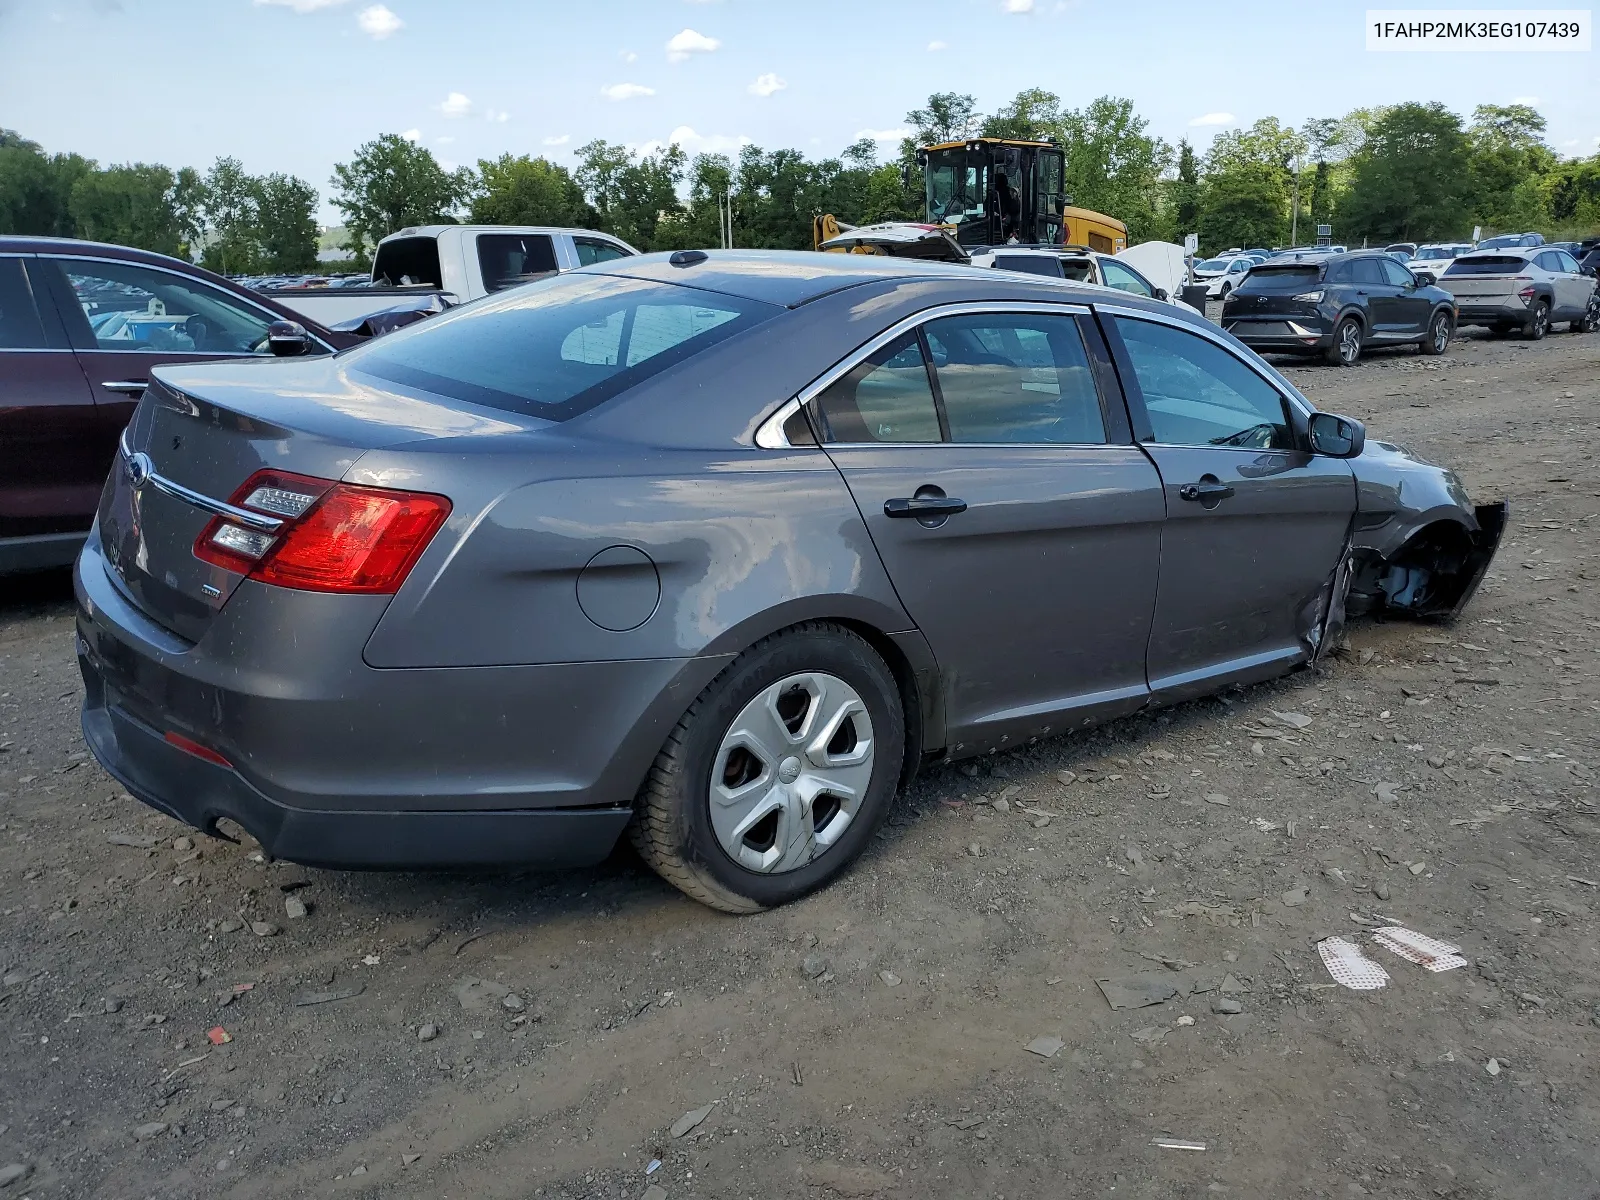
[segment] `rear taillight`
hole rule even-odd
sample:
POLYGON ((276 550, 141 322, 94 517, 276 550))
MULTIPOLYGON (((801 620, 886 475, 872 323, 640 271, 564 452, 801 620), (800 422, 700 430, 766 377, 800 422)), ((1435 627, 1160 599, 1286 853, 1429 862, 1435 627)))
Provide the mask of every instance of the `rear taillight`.
MULTIPOLYGON (((1535 294, 1535 289, 1531 284, 1520 289, 1517 294, 1522 299, 1526 302, 1532 300, 1535 294)), ((1522 279, 1528 277, 1518 277, 1522 279)))
POLYGON ((229 501, 238 508, 278 519, 283 523, 270 531, 251 528, 244 522, 220 516, 212 519, 195 542, 194 553, 204 561, 259 581, 291 589, 338 593, 387 594, 396 591, 451 511, 450 501, 439 495, 349 485, 285 472, 263 471, 251 477, 229 501))

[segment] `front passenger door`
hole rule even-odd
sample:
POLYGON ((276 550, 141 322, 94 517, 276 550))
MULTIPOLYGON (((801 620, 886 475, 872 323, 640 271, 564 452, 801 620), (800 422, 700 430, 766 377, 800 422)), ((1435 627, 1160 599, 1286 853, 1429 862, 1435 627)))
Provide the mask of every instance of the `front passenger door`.
POLYGON ((1206 693, 1226 683, 1267 678, 1310 655, 1321 629, 1321 607, 1345 550, 1357 499, 1353 474, 1345 461, 1310 454, 1284 395, 1234 350, 1178 324, 1119 314, 1111 320, 1113 348, 1140 440, 1160 471, 1167 499, 1159 585, 1148 655, 1149 682, 1155 697, 1170 700, 1206 693))

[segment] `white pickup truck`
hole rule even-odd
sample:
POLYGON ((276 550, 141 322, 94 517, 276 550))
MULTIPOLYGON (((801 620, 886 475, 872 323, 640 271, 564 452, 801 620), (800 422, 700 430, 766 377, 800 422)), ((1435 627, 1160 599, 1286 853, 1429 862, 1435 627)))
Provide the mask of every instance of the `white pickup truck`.
POLYGON ((521 283, 598 262, 638 254, 633 247, 603 232, 562 228, 478 225, 438 225, 405 228, 382 239, 375 250, 370 286, 263 288, 259 292, 329 328, 396 307, 447 306, 472 300, 521 283))

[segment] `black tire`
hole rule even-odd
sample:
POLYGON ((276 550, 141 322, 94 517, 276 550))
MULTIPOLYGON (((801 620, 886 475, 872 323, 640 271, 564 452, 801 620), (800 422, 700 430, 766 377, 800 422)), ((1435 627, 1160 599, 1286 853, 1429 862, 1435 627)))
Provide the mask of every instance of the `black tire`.
POLYGON ((1423 340, 1419 345, 1419 349, 1422 354, 1432 356, 1442 355, 1448 347, 1453 332, 1451 319, 1448 313, 1442 309, 1435 313, 1429 324, 1428 330, 1423 340))
POLYGON ((1591 296, 1584 313, 1580 319, 1571 323, 1569 327, 1571 333, 1586 333, 1593 332, 1600 327, 1600 288, 1591 296))
POLYGON ((1344 317, 1336 326, 1331 344, 1324 353, 1325 360, 1331 365, 1340 366, 1355 366, 1361 356, 1362 325, 1355 317, 1344 317))
POLYGON ((1220 289, 1219 294, 1219 299, 1225 302, 1232 289, 1230 284, 1224 283, 1220 289))
POLYGON ((1540 299, 1535 301, 1533 308, 1523 330, 1523 339, 1531 341, 1540 341, 1548 334, 1550 326, 1550 309, 1547 301, 1540 299))
POLYGON ((647 775, 630 828, 631 840, 648 865, 685 894, 713 908, 735 914, 753 913, 798 899, 828 883, 859 856, 888 813, 904 766, 905 720, 899 688, 887 664, 862 638, 837 623, 812 623, 769 636, 742 653, 707 686, 673 729, 647 775), (801 867, 779 873, 764 873, 742 866, 723 848, 711 823, 711 773, 726 734, 745 706, 766 689, 790 676, 812 672, 831 674, 854 688, 866 707, 874 741, 870 780, 861 804, 838 839, 801 867))

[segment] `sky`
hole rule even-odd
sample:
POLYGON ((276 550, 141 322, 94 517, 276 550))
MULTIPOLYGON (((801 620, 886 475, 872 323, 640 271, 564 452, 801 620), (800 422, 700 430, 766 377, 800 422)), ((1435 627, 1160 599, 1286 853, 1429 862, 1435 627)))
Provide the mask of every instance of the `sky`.
POLYGON ((887 158, 905 130, 905 115, 935 91, 971 92, 987 113, 1026 87, 1045 87, 1076 108, 1104 93, 1129 97, 1158 137, 1205 146, 1217 132, 1273 115, 1290 124, 1384 103, 1437 100, 1466 116, 1477 103, 1532 103, 1548 118, 1550 143, 1565 156, 1600 151, 1600 68, 1595 53, 1377 53, 1365 49, 1366 6, 1332 0, 1312 6, 1237 0, 1224 4, 1153 0, 808 0, 282 0, 0 0, 0 122, 53 150, 73 150, 104 163, 139 161, 204 168, 221 155, 236 156, 252 174, 282 171, 301 176, 323 192, 322 220, 337 219, 327 197, 332 166, 379 133, 399 133, 422 142, 449 166, 506 153, 542 155, 572 166, 574 149, 595 137, 644 149, 677 140, 687 151, 735 151, 746 142, 831 157, 862 136, 879 138, 887 158))

